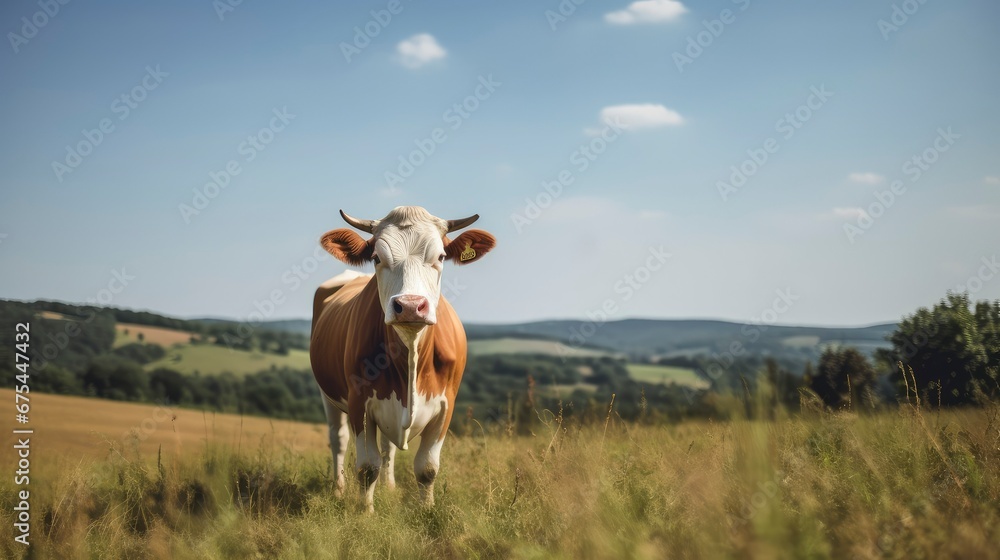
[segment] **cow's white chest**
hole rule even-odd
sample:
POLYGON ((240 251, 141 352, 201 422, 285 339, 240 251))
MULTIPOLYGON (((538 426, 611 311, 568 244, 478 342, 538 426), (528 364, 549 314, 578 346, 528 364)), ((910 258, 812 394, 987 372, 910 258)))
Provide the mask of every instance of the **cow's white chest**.
POLYGON ((366 404, 366 409, 369 418, 373 419, 381 432, 400 449, 407 449, 407 442, 419 435, 436 418, 444 413, 447 407, 447 400, 444 394, 427 396, 417 394, 410 406, 404 407, 394 391, 388 399, 369 398, 366 404))

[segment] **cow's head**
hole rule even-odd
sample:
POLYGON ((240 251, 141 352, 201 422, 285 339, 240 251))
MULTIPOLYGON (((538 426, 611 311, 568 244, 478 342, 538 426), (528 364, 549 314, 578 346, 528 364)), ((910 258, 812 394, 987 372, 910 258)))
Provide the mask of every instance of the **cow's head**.
POLYGON ((342 219, 355 228, 373 235, 367 241, 350 229, 335 229, 322 236, 321 243, 328 252, 345 263, 357 266, 370 261, 374 262, 380 302, 385 316, 385 323, 407 331, 420 331, 424 326, 435 324, 444 262, 448 259, 457 264, 467 264, 477 260, 494 247, 496 239, 487 232, 475 229, 466 231, 450 241, 447 234, 467 227, 478 219, 478 215, 458 220, 444 220, 431 215, 423 207, 396 207, 380 220, 362 220, 354 218, 341 211, 342 219))

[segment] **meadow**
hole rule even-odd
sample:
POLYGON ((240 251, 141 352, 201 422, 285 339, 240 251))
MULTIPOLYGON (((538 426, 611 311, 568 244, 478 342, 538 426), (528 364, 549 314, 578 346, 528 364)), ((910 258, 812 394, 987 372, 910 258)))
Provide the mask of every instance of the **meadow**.
POLYGON ((311 369, 308 351, 292 349, 285 355, 256 351, 232 350, 226 347, 212 344, 182 344, 167 349, 166 354, 163 359, 145 364, 144 369, 152 371, 158 368, 167 368, 185 374, 199 372, 203 374, 214 374, 226 371, 241 376, 275 367, 305 370, 311 369))
MULTIPOLYGON (((1000 558, 1000 409, 996 407, 939 411, 907 406, 870 415, 815 412, 766 420, 696 421, 657 426, 623 422, 613 413, 586 423, 564 422, 548 411, 539 411, 544 421, 532 436, 518 436, 501 425, 468 421, 451 433, 444 449, 435 508, 425 510, 417 502, 409 452, 399 452, 396 464, 397 490, 377 489, 375 515, 362 514, 354 491, 342 500, 332 497, 330 461, 321 426, 215 415, 214 422, 194 411, 182 411, 144 435, 141 424, 156 413, 154 407, 86 399, 46 403, 39 394, 38 410, 58 404, 88 409, 91 424, 108 415, 115 430, 89 441, 95 450, 58 451, 75 436, 45 441, 64 423, 85 431, 89 421, 53 412, 38 418, 38 454, 32 471, 33 558, 869 558, 1000 558), (138 427, 123 431, 118 422, 138 427)), ((10 476, 0 483, 3 524, 0 557, 27 558, 27 551, 14 543, 10 515, 14 497, 10 476)))
POLYGON ((673 366, 629 363, 625 366, 631 378, 637 381, 656 384, 672 384, 693 388, 707 388, 710 384, 692 369, 673 366))
POLYGON ((524 338, 499 337, 501 338, 473 339, 468 342, 469 353, 475 355, 506 354, 535 354, 566 357, 592 357, 611 356, 611 352, 603 350, 568 346, 561 342, 553 340, 524 338))
MULTIPOLYGON (((184 344, 189 342, 196 334, 188 331, 138 324, 119 322, 115 324, 115 335, 114 348, 137 342, 142 342, 160 345, 167 348, 177 344, 184 344)), ((47 318, 54 318, 51 312, 47 318)))

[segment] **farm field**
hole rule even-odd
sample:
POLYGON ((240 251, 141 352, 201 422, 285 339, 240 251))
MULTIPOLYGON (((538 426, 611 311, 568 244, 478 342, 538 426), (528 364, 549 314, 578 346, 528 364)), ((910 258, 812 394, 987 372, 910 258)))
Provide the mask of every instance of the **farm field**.
POLYGON ((147 372, 160 367, 168 368, 186 374, 193 374, 196 370, 203 374, 213 374, 227 371, 237 375, 243 375, 267 369, 273 366, 297 369, 311 369, 308 351, 292 349, 285 356, 257 351, 232 350, 227 347, 210 344, 186 344, 167 349, 167 355, 162 359, 145 365, 147 372))
POLYGON ((125 323, 117 323, 115 327, 116 331, 114 346, 119 347, 127 344, 139 342, 138 335, 143 334, 143 342, 160 345, 167 349, 176 344, 186 344, 190 342, 192 333, 180 330, 144 325, 125 323))
MULTIPOLYGON (((36 396, 39 436, 32 474, 33 558, 916 558, 995 558, 1000 556, 1000 429, 997 407, 937 413, 905 408, 866 417, 843 413, 762 421, 692 422, 666 426, 642 426, 610 418, 607 425, 550 424, 534 437, 511 436, 490 424, 451 434, 444 447, 435 508, 419 507, 411 469, 412 451, 397 453, 397 490, 377 489, 375 515, 362 514, 354 491, 341 500, 331 496, 330 459, 317 426, 276 423, 291 429, 268 430, 268 421, 258 419, 240 446, 229 435, 204 444, 202 422, 178 416, 182 444, 176 452, 165 438, 160 446, 116 444, 114 453, 98 439, 92 452, 75 445, 73 436, 89 429, 120 432, 154 408, 36 396), (86 413, 67 417, 67 410, 78 407, 86 413), (44 440, 43 433, 68 435, 44 440)), ((2 520, 0 557, 25 558, 24 549, 13 543, 12 523, 2 520)), ((10 516, 14 490, 8 476, 0 482, 3 516, 10 516)), ((218 418, 215 430, 231 420, 218 418)))
POLYGON ((473 339, 468 342, 469 353, 473 355, 508 354, 537 354, 570 357, 593 357, 608 356, 613 354, 605 351, 587 348, 570 347, 560 342, 541 339, 503 337, 492 339, 473 339))
POLYGON ((631 378, 637 381, 649 383, 669 384, 671 383, 692 388, 706 388, 710 385, 706 380, 700 377, 691 369, 670 366, 628 363, 626 367, 631 378))
MULTIPOLYGON (((246 445, 256 449, 262 441, 270 441, 299 450, 320 450, 328 448, 325 425, 217 413, 91 398, 31 393, 31 427, 34 431, 32 452, 40 463, 75 462, 106 458, 115 446, 120 450, 126 445, 138 445, 137 451, 145 457, 155 457, 158 451, 173 454, 197 453, 205 449, 206 444, 232 446, 246 445)), ((0 389, 0 399, 14 403, 14 390, 0 389)))
POLYGON ((802 335, 798 336, 793 336, 785 338, 782 342, 785 345, 791 347, 813 347, 820 344, 820 337, 813 335, 802 335))

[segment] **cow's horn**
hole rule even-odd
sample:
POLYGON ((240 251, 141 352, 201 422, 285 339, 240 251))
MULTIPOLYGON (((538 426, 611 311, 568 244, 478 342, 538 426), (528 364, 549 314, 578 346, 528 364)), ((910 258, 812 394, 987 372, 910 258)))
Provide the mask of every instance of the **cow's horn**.
POLYGON ((363 220, 355 218, 347 214, 341 209, 340 213, 343 219, 349 224, 355 228, 368 233, 373 233, 374 228, 378 225, 378 220, 363 220))
POLYGON ((479 214, 475 214, 469 217, 457 220, 447 220, 448 227, 447 232, 453 232, 467 227, 479 219, 479 214))

